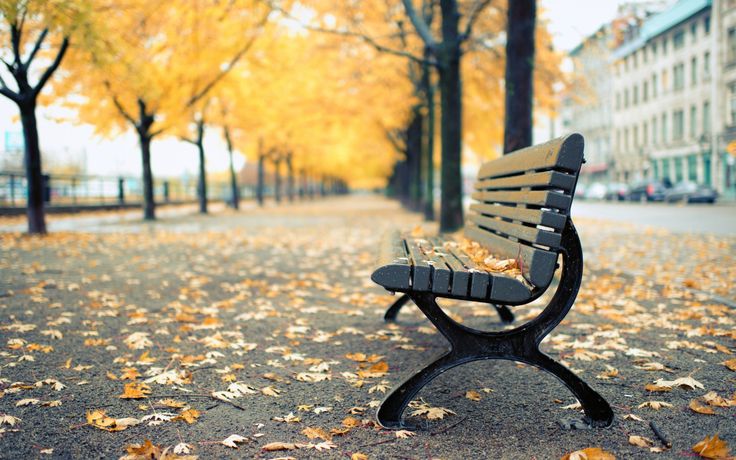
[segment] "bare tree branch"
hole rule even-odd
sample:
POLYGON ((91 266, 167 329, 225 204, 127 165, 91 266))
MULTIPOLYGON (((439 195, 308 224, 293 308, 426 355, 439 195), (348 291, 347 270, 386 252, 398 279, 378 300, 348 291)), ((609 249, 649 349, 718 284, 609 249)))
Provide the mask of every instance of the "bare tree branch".
MULTIPOLYGON (((187 107, 191 107, 201 99, 219 83, 235 66, 242 57, 248 52, 255 42, 258 35, 254 35, 232 58, 220 72, 208 83, 204 87, 204 88, 190 98, 186 105, 187 107)), ((263 27, 267 21, 271 11, 267 11, 257 24, 257 28, 263 27)))
POLYGON ((271 5, 274 9, 290 19, 298 22, 301 27, 311 31, 330 34, 347 37, 352 37, 360 39, 378 51, 409 59, 420 64, 426 63, 432 65, 436 64, 424 59, 409 52, 388 47, 377 42, 375 38, 363 33, 347 30, 333 29, 329 29, 304 23, 279 6, 271 5))
POLYGON ((475 4, 475 6, 469 15, 465 30, 460 37, 461 42, 466 40, 470 37, 472 33, 472 29, 475 23, 480 16, 483 11, 491 2, 491 0, 481 0, 475 4))
POLYGON ((137 121, 126 111, 119 100, 117 96, 112 89, 110 82, 105 79, 104 84, 110 94, 113 103, 118 110, 121 115, 127 120, 137 129, 138 125, 137 121))
POLYGON ((36 86, 33 89, 34 95, 38 95, 45 85, 51 76, 58 68, 68 48, 69 44, 69 38, 65 36, 55 58, 51 65, 45 70, 36 86))
POLYGON ((39 50, 49 31, 46 27, 41 33, 36 41, 34 47, 24 65, 29 66, 35 57, 39 50))
POLYGON ((433 53, 437 51, 438 45, 432 34, 428 25, 417 13, 413 5, 412 0, 402 0, 406 13, 420 37, 421 37, 425 44, 433 53))
POLYGON ((20 96, 16 93, 10 89, 8 87, 3 78, 0 76, 0 89, 0 93, 6 97, 14 102, 19 103, 20 101, 20 96))
POLYGON ((21 29, 19 29, 16 23, 11 25, 11 42, 14 58, 14 63, 20 66, 22 62, 20 54, 20 49, 21 29))

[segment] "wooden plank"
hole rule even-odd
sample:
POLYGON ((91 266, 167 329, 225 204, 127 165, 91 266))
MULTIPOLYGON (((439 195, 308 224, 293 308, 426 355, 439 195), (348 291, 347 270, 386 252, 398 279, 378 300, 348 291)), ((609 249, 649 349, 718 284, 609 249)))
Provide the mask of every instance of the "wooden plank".
POLYGON ((516 189, 528 187, 533 187, 537 188, 542 187, 561 189, 569 193, 573 190, 576 182, 576 176, 572 174, 568 174, 556 171, 547 171, 543 172, 530 173, 500 178, 480 180, 475 183, 475 190, 503 190, 516 189))
POLYGON ((483 179, 510 175, 527 171, 549 169, 556 169, 574 173, 578 172, 583 160, 584 139, 580 134, 574 133, 567 136, 555 139, 546 143, 522 149, 482 165, 479 171, 478 179, 483 179))
POLYGON ((472 297, 482 299, 486 299, 490 291, 491 277, 487 271, 481 269, 469 258, 467 254, 462 251, 458 248, 451 248, 450 252, 462 262, 466 269, 470 274, 470 283, 469 296, 472 297))
POLYGON ((549 285, 554 273, 557 259, 557 253, 532 247, 528 245, 512 241, 478 227, 473 223, 467 223, 465 229, 465 236, 485 246, 495 255, 507 258, 519 259, 523 275, 534 287, 545 288, 549 285))
POLYGON ((373 281, 389 290, 404 290, 410 288, 411 266, 408 257, 408 252, 404 240, 400 236, 398 232, 394 232, 385 236, 382 241, 380 251, 379 268, 375 270, 371 277, 373 281))
POLYGON ((412 290, 417 291, 430 291, 431 268, 426 257, 421 249, 419 240, 413 238, 406 240, 406 242, 412 266, 412 290))
MULTIPOLYGON (((450 291, 452 295, 465 297, 468 296, 470 283, 470 275, 465 268, 464 264, 448 250, 446 248, 444 258, 446 263, 452 271, 450 291)), ((438 237, 431 240, 435 247, 442 247, 444 250, 444 240, 438 237)))
POLYGON ((431 288, 432 292, 440 294, 446 294, 450 292, 452 274, 452 270, 447 264, 444 257, 445 251, 443 247, 439 247, 432 245, 432 251, 429 257, 429 263, 432 269, 431 288))
POLYGON ((571 196, 565 195, 561 193, 552 191, 542 191, 527 190, 523 191, 490 191, 474 192, 471 197, 476 200, 486 202, 524 204, 545 207, 555 208, 568 212, 572 200, 571 196))
POLYGON ((512 236, 524 241, 545 246, 550 247, 556 250, 560 249, 561 234, 509 222, 494 218, 472 213, 467 218, 479 226, 502 233, 506 235, 512 236))
POLYGON ((470 210, 484 215, 501 217, 531 224, 549 227, 560 231, 564 228, 567 218, 566 214, 543 210, 501 205, 474 203, 470 205, 470 210))

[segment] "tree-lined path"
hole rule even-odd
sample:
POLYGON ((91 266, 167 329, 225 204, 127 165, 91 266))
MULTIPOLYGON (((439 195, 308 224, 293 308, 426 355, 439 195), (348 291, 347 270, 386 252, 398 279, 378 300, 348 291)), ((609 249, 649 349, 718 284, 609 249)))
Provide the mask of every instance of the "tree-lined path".
MULTIPOLYGON (((367 458, 557 458, 580 449, 598 446, 623 458, 651 455, 649 449, 666 449, 647 424, 652 420, 673 443, 669 455, 692 455, 692 447, 706 436, 736 439, 734 382, 736 371, 733 310, 712 297, 734 299, 736 239, 729 237, 675 236, 664 231, 578 218, 587 261, 582 290, 570 316, 545 343, 544 348, 589 380, 614 405, 617 419, 611 430, 568 431, 560 426, 580 416, 568 391, 546 374, 508 362, 479 362, 451 371, 420 393, 411 418, 426 428, 415 433, 380 430, 372 417, 377 401, 418 362, 439 352, 446 345, 413 308, 406 308, 398 325, 385 325, 380 317, 391 299, 369 280, 382 232, 397 228, 411 229, 422 222, 419 215, 399 211, 399 204, 377 197, 355 196, 253 209, 243 213, 215 209, 213 216, 169 215, 152 224, 140 220, 98 224, 96 233, 57 231, 43 238, 0 233, 0 457, 115 458, 166 449, 204 458, 298 457, 367 458), (630 444, 639 440, 633 435, 653 440, 649 448, 630 444)), ((496 313, 485 305, 458 304, 449 308, 453 315, 476 327, 497 327, 496 313)), ((534 307, 516 310, 522 319, 536 314, 534 307)))

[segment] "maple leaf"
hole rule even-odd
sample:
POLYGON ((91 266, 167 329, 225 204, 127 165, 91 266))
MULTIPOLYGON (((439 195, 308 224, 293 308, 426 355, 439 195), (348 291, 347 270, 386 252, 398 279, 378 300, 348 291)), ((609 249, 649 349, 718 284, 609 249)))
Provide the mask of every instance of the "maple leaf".
POLYGON ((15 405, 17 407, 31 405, 36 405, 40 403, 41 401, 37 399, 29 398, 25 398, 27 399, 22 399, 18 401, 15 405))
POLYGON ((125 344, 131 349, 137 350, 146 348, 151 346, 154 343, 148 338, 150 334, 146 332, 135 332, 130 335, 124 340, 125 344))
POLYGON ((0 427, 4 424, 11 426, 16 426, 14 425, 22 420, 20 418, 5 414, 0 414, 0 427))
POLYGON ((228 447, 237 449, 240 447, 236 444, 240 443, 247 442, 248 438, 236 434, 232 434, 225 439, 219 442, 228 447))
POLYGON ((91 411, 88 411, 86 415, 87 423, 92 426, 107 431, 121 431, 125 429, 130 425, 118 425, 115 419, 106 415, 106 411, 101 409, 91 411))
POLYGON ((187 406, 187 403, 180 401, 168 398, 164 399, 158 400, 158 404, 168 407, 173 408, 183 408, 187 406))
POLYGON ((274 451, 293 450, 298 449, 297 444, 293 443, 277 442, 273 442, 263 446, 261 450, 268 451, 274 451))
POLYGON ((123 394, 119 395, 119 398, 124 399, 138 399, 147 398, 151 392, 151 388, 144 383, 132 382, 124 385, 124 390, 123 394))
POLYGON ((288 423, 298 423, 301 421, 300 417, 295 416, 293 412, 290 412, 289 414, 284 417, 273 417, 273 420, 276 421, 288 423))
POLYGON ((394 432, 396 438, 403 439, 411 437, 416 436, 416 433, 412 431, 408 430, 398 430, 394 432))
POLYGON ((481 397, 480 393, 474 390, 467 390, 465 394, 465 398, 466 398, 473 401, 480 401, 481 397))
POLYGON ((656 410, 658 410, 662 408, 668 408, 673 407, 673 405, 669 403, 661 401, 647 401, 636 407, 641 408, 650 408, 656 410))
POLYGON ((120 458, 120 460, 140 460, 159 459, 162 453, 160 448, 152 444, 151 440, 145 439, 143 444, 132 444, 127 447, 126 450, 128 454, 120 458))
POLYGON ((645 422, 645 420, 638 416, 634 414, 628 414, 623 417, 625 421, 626 420, 631 420, 641 422, 645 422))
POLYGON ((332 407, 317 407, 313 409, 313 411, 315 414, 319 414, 327 412, 330 412, 332 409, 332 407))
POLYGON ((267 396, 277 397, 280 395, 281 391, 271 386, 268 386, 261 389, 261 393, 267 396))
POLYGON ((733 400, 728 400, 718 395, 715 391, 712 391, 707 393, 702 397, 705 402, 710 406, 723 407, 727 407, 736 406, 736 398, 732 399, 733 400))
POLYGON ((195 409, 188 409, 183 411, 177 416, 172 419, 172 421, 179 420, 184 420, 187 424, 191 424, 195 423, 197 419, 200 415, 199 411, 195 409))
POLYGON ((350 458, 352 460, 368 460, 368 456, 362 453, 356 452, 352 454, 350 458))
POLYGON ((690 390, 698 388, 700 389, 704 389, 704 386, 702 384, 691 377, 683 377, 671 381, 660 379, 654 382, 654 385, 660 388, 666 388, 671 389, 675 387, 678 387, 690 390))
POLYGON ((346 427, 352 428, 360 426, 360 421, 357 419, 353 417, 348 416, 342 420, 342 425, 346 427))
POLYGON ((615 456, 612 454, 600 448, 596 447, 591 447, 580 450, 572 452, 563 456, 561 460, 615 460, 615 456))
POLYGON ((691 410, 697 413, 709 415, 714 415, 715 411, 711 408, 703 405, 698 399, 694 399, 690 401, 688 406, 691 410))
POLYGON ((654 441, 648 438, 640 436, 635 435, 631 435, 628 439, 629 444, 640 447, 650 447, 654 445, 654 441))
POLYGON ((313 373, 301 372, 296 375, 295 379, 299 381, 306 382, 318 382, 326 380, 331 380, 331 374, 317 373, 313 373))
POLYGON ((697 443, 692 447, 692 451, 705 458, 714 459, 727 458, 729 455, 729 448, 726 442, 718 438, 717 433, 711 437, 707 436, 704 439, 697 443))
POLYGON ((313 448, 318 451, 329 450, 330 450, 337 447, 337 445, 330 441, 327 440, 317 444, 310 444, 309 447, 313 448))
POLYGON ((183 454, 189 454, 193 448, 191 445, 183 442, 180 442, 180 443, 174 446, 173 451, 176 455, 183 454))
POLYGON ((300 432, 309 438, 309 439, 313 439, 318 438, 328 441, 332 439, 332 436, 327 433, 323 428, 317 427, 308 427, 300 432))
POLYGON ((728 369, 732 371, 736 371, 736 358, 733 358, 723 362, 722 364, 724 364, 728 369))

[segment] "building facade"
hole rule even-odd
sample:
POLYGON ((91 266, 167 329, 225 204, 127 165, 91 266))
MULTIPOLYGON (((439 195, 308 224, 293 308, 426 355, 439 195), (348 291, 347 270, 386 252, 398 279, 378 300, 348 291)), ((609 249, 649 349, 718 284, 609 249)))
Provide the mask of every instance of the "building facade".
POLYGON ((563 122, 568 131, 580 131, 593 142, 587 144, 586 155, 595 170, 606 170, 598 177, 611 181, 630 183, 645 179, 657 179, 671 182, 690 181, 711 185, 724 195, 736 197, 736 0, 680 0, 654 14, 649 10, 629 11, 587 39, 570 54, 575 58, 575 73, 584 76, 599 102, 582 107, 576 98, 567 98, 563 103, 563 122), (610 148, 604 147, 606 134, 610 148), (607 56, 605 44, 609 45, 607 56))

